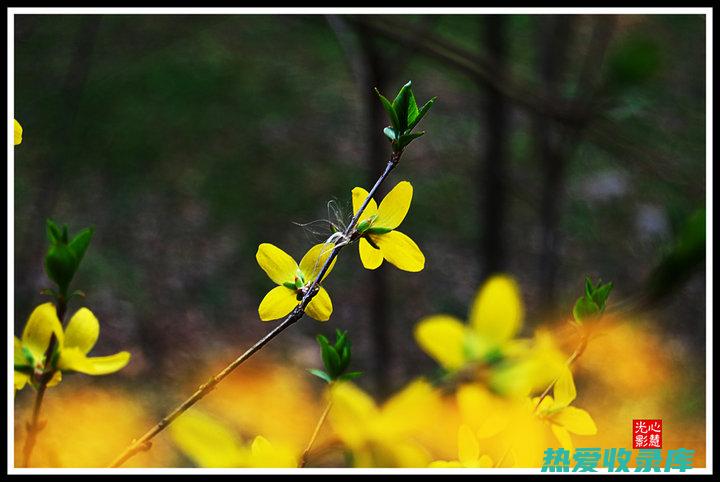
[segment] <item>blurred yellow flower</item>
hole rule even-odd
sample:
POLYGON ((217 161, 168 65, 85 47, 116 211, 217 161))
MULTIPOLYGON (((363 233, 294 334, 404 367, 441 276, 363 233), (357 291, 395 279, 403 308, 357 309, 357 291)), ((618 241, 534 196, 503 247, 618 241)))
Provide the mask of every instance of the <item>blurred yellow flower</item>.
POLYGON ((495 275, 487 280, 479 289, 469 313, 469 325, 450 315, 435 315, 424 318, 415 326, 414 335, 419 346, 449 372, 463 367, 467 362, 474 361, 493 362, 509 352, 515 352, 518 346, 512 339, 522 326, 523 308, 517 284, 511 277, 503 275, 495 275))
POLYGON ((195 409, 190 409, 180 417, 169 428, 171 436, 177 446, 184 453, 198 466, 204 468, 229 468, 234 467, 257 468, 292 468, 298 466, 298 457, 291 449, 283 445, 271 444, 267 439, 260 435, 256 436, 249 446, 241 443, 239 437, 223 423, 195 409))
MULTIPOLYGON (((361 260, 364 267, 371 270, 379 267, 384 259, 403 271, 416 272, 421 271, 424 267, 425 257, 415 242, 408 236, 396 230, 406 216, 411 202, 413 191, 412 185, 406 181, 401 181, 387 195, 378 206, 374 199, 370 200, 358 221, 357 230, 362 236, 359 242, 359 251, 361 260)), ((355 187, 352 191, 353 210, 356 214, 369 193, 360 187, 355 187)))
MULTIPOLYGON (((131 439, 144 431, 156 421, 152 418, 157 414, 144 403, 154 398, 154 389, 147 393, 122 389, 118 387, 99 387, 95 381, 78 379, 64 388, 61 395, 47 393, 44 399, 41 418, 48 421, 37 439, 32 461, 34 467, 53 467, 74 468, 85 467, 104 468, 131 439)), ((33 404, 29 393, 19 393, 15 405, 15 441, 14 460, 16 468, 22 464, 24 442, 27 435, 26 423, 32 415, 33 404)), ((168 467, 177 465, 175 452, 169 443, 155 443, 151 450, 141 452, 127 462, 126 467, 168 467)))
POLYGON ((53 303, 45 303, 35 308, 24 328, 21 339, 14 338, 14 361, 15 367, 14 382, 16 390, 22 389, 28 382, 33 382, 35 376, 43 373, 48 362, 45 356, 53 333, 57 341, 56 349, 58 370, 48 386, 56 385, 60 380, 60 371, 74 371, 92 375, 102 375, 115 372, 126 366, 130 358, 130 353, 123 351, 110 356, 96 357, 88 357, 87 355, 97 341, 99 334, 99 321, 88 308, 80 308, 71 318, 64 332, 53 303))
POLYGON ((435 468, 488 468, 492 467, 492 459, 487 455, 480 455, 480 448, 477 437, 469 426, 465 425, 461 425, 458 431, 458 459, 453 461, 443 461, 441 460, 432 462, 428 467, 435 468))
MULTIPOLYGON (((261 321, 267 321, 282 318, 291 312, 297 305, 321 270, 324 264, 332 252, 334 245, 330 243, 314 245, 305 255, 299 265, 284 251, 269 243, 264 243, 259 246, 256 256, 257 262, 270 278, 278 286, 267 293, 259 306, 258 311, 261 321)), ((305 310, 309 316, 319 321, 327 321, 332 313, 332 305, 328 292, 320 285, 319 290, 307 306, 305 310)), ((330 273, 337 259, 335 258, 324 275, 323 280, 330 273)))
POLYGON ((570 368, 564 367, 553 388, 553 396, 548 395, 542 400, 538 397, 533 398, 532 403, 538 418, 549 424, 554 435, 564 448, 568 450, 573 450, 573 446, 570 433, 581 435, 594 435, 598 432, 596 425, 589 413, 584 410, 569 405, 576 399, 577 393, 570 368))
POLYGON ((20 145, 22 141, 22 137, 23 129, 19 122, 18 121, 14 119, 14 145, 20 145))
POLYGON ((436 423, 442 423, 441 417, 442 413, 438 409, 441 405, 439 394, 426 381, 418 380, 409 384, 379 408, 370 396, 350 382, 339 383, 333 386, 330 392, 333 404, 328 417, 334 432, 351 451, 354 467, 426 467, 431 460, 430 455, 414 434, 425 420, 437 417, 436 423))

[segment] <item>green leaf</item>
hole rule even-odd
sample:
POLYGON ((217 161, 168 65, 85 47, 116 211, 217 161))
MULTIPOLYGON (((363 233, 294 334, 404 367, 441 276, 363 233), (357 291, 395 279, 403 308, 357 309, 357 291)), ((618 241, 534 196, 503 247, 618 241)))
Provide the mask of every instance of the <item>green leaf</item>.
POLYGON ((407 130, 412 130, 419 123, 429 110, 432 106, 437 98, 438 97, 434 97, 424 104, 422 108, 421 107, 418 114, 409 124, 407 130))
POLYGON ((383 132, 387 138, 388 137, 391 141, 396 141, 397 139, 397 133, 398 131, 391 127, 387 127, 385 128, 384 128, 383 132))
POLYGON ((46 273, 50 279, 58 285, 61 294, 66 294, 69 284, 74 276, 77 266, 77 261, 74 254, 69 247, 63 244, 57 244, 50 247, 46 255, 44 264, 46 273))
POLYGON ((308 369, 307 371, 313 375, 319 378, 320 378, 328 383, 332 383, 332 378, 325 372, 321 370, 315 369, 308 369))
POLYGON ((46 221, 46 232, 48 239, 51 244, 56 244, 60 242, 62 237, 61 230, 54 221, 48 218, 46 221))
POLYGON ((594 292, 592 297, 593 301, 597 304, 601 311, 605 309, 606 303, 613 286, 612 282, 604 284, 597 287, 594 292))
POLYGON ((587 299, 592 299, 593 295, 594 287, 590 278, 586 276, 585 279, 585 295, 587 299))
POLYGON ((390 119, 392 127, 399 129, 399 120, 397 114, 394 109, 392 103, 385 97, 381 94, 377 88, 374 89, 390 119))
POLYGON ((401 150, 403 149, 411 142, 415 139, 422 136, 427 132, 424 131, 414 133, 407 133, 400 136, 398 143, 401 150))
POLYGON ((400 90, 393 102, 392 105, 397 115, 399 121, 398 130, 402 132, 407 129, 408 113, 410 99, 411 85, 411 81, 408 81, 400 90))
POLYGON ((336 329, 336 337, 335 348, 338 353, 342 353, 342 351, 346 345, 348 340, 347 339, 347 332, 343 332, 338 329, 336 329))
POLYGON ((73 252, 76 258, 77 263, 80 263, 88 247, 92 237, 93 233, 92 228, 85 228, 78 233, 70 242, 68 246, 73 252))
POLYGON ((354 372, 349 372, 344 374, 339 377, 338 376, 338 380, 346 381, 347 380, 351 380, 357 378, 362 375, 362 371, 352 371, 354 372))
POLYGON ((578 323, 582 323, 583 320, 595 315, 599 313, 600 310, 598 306, 595 302, 584 297, 580 297, 576 302, 573 308, 573 315, 575 319, 578 323))
POLYGON ((412 128, 410 126, 414 120, 418 117, 419 113, 418 108, 414 94, 411 89, 409 91, 408 98, 409 98, 408 102, 407 123, 407 130, 410 130, 412 128))
POLYGON ((391 231, 392 231, 392 229, 383 227, 372 227, 370 228, 365 230, 364 232, 368 234, 385 234, 391 231))

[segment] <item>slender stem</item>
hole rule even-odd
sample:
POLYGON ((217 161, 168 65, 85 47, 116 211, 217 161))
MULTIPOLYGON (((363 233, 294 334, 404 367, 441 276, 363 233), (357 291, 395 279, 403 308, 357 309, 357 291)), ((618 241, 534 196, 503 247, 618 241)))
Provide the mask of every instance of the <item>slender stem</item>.
POLYGON ((332 399, 329 400, 316 425, 313 433, 306 447, 301 456, 300 461, 298 467, 301 468, 305 467, 307 460, 308 455, 312 447, 316 440, 320 430, 326 419, 332 406, 332 399))
MULTIPOLYGON (((43 368, 43 372, 40 377, 33 408, 31 420, 27 424, 27 434, 23 451, 23 467, 30 467, 30 461, 36 442, 38 434, 44 427, 44 423, 40 422, 40 414, 45 392, 50 381, 51 381, 56 370, 52 365, 52 359, 57 343, 57 339, 54 332, 50 338, 45 354, 45 365, 43 368)), ((65 295, 58 296, 58 304, 56 310, 58 318, 62 324, 67 307, 65 295)))
MULTIPOLYGON (((349 243, 343 242, 336 245, 309 287, 299 304, 281 323, 236 359, 198 388, 193 394, 164 417, 154 426, 138 439, 133 440, 130 445, 108 466, 114 468, 119 467, 136 454, 151 449, 151 440, 168 426, 177 418, 205 396, 222 380, 244 362, 251 357, 279 334, 302 318, 305 313, 305 309, 319 290, 319 286, 332 263, 339 253, 339 251, 349 243)), ((379 187, 399 161, 402 151, 393 154, 385 169, 342 234, 345 240, 350 240, 358 220, 379 187)))
MULTIPOLYGON (((565 363, 567 367, 570 367, 582 354, 585 350, 587 346, 588 340, 588 334, 582 334, 579 345, 565 363)), ((559 376, 552 381, 540 396, 536 405, 533 413, 537 412, 538 409, 542 402, 549 394, 557 382, 559 378, 559 376)))

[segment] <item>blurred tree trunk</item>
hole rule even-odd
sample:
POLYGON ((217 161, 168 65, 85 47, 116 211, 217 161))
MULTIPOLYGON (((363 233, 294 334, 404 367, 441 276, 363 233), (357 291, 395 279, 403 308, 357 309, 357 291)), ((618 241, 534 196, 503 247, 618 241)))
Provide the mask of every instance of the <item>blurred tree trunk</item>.
MULTIPOLYGON (((388 74, 380 51, 371 35, 362 27, 350 29, 342 18, 331 15, 328 20, 343 48, 353 69, 364 111, 364 144, 366 148, 365 154, 368 164, 365 185, 369 187, 386 165, 388 154, 387 144, 380 133, 385 124, 384 111, 381 104, 376 100, 372 89, 376 87, 383 92, 387 92, 388 74)), ((387 312, 387 279, 383 268, 368 272, 370 336, 374 353, 372 355, 372 377, 378 397, 383 397, 389 393, 389 383, 387 369, 390 365, 391 349, 389 343, 390 336, 387 312)), ((380 192, 376 198, 381 198, 384 193, 380 192)))
MULTIPOLYGON (((540 204, 541 246, 539 269, 540 303, 541 311, 551 310, 555 305, 557 276, 559 265, 560 236, 559 231, 565 183, 567 152, 564 144, 561 140, 560 127, 549 119, 542 115, 535 115, 534 128, 542 178, 542 188, 540 204)), ((537 45, 539 46, 538 69, 544 92, 552 99, 560 99, 563 80, 573 28, 574 17, 567 15, 539 17, 539 24, 537 45)))
MULTIPOLYGON (((360 79, 359 85, 361 93, 366 100, 363 104, 366 108, 365 117, 365 145, 367 146, 368 174, 366 185, 370 185, 386 165, 388 154, 387 144, 383 136, 379 135, 386 123, 382 106, 374 97, 371 88, 376 87, 382 92, 388 92, 388 81, 379 49, 370 35, 360 28, 360 43, 364 65, 365 77, 360 79)), ((372 329, 372 338, 375 349, 373 371, 376 388, 379 397, 385 397, 389 392, 389 382, 386 370, 390 366, 391 348, 389 344, 390 336, 387 312, 387 278, 383 268, 369 272, 371 297, 370 308, 370 322, 372 329)), ((378 199, 383 197, 379 194, 378 199)))
MULTIPOLYGON (((509 135, 508 108, 506 98, 496 89, 482 82, 478 88, 487 90, 486 102, 480 105, 486 134, 485 149, 481 154, 480 165, 484 167, 478 170, 478 186, 484 186, 478 190, 481 221, 484 230, 480 247, 481 273, 481 280, 494 273, 505 269, 506 252, 504 247, 505 199, 506 188, 505 183, 507 160, 507 147, 509 135)), ((481 46, 487 50, 488 56, 497 72, 503 72, 506 64, 506 53, 505 40, 507 17, 502 15, 489 15, 479 17, 481 33, 481 46)))
MULTIPOLYGON (((58 119, 57 130, 43 134, 52 137, 51 144, 63 147, 58 150, 41 175, 52 181, 36 181, 38 185, 47 186, 39 200, 37 209, 38 217, 28 224, 28 228, 44 234, 46 218, 53 216, 54 208, 62 191, 66 172, 63 167, 72 154, 72 150, 77 146, 73 143, 76 117, 79 110, 83 92, 92 62, 92 57, 102 17, 101 15, 87 15, 81 17, 74 43, 71 47, 72 54, 61 90, 61 95, 57 96, 58 112, 63 112, 63 119, 58 119)), ((34 283, 37 279, 27 274, 34 273, 36 268, 42 266, 46 248, 46 236, 29 235, 24 238, 39 241, 32 246, 20 252, 27 254, 19 259, 15 271, 15 282, 16 290, 27 294, 17 297, 24 299, 35 299, 36 295, 28 295, 37 288, 34 283)), ((72 233, 81 227, 75 226, 68 226, 72 233)), ((68 220, 58 219, 61 224, 68 220)))

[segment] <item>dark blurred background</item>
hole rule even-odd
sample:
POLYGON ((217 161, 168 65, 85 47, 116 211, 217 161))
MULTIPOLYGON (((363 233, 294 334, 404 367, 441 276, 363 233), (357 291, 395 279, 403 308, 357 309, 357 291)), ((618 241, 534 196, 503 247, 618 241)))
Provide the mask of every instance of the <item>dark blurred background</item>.
POLYGON ((92 353, 133 352, 131 365, 100 383, 152 383, 154 388, 176 386, 193 366, 217 352, 229 360, 272 327, 259 321, 256 307, 273 284, 255 262, 257 244, 270 241, 299 259, 310 245, 323 239, 322 224, 296 225, 330 217, 338 209, 349 219, 351 188, 373 183, 388 158, 384 113, 371 88, 376 86, 389 97, 411 78, 419 103, 437 94, 438 102, 420 126, 429 133, 411 145, 383 192, 404 178, 414 183, 414 202, 401 230, 417 241, 427 257, 426 270, 411 275, 386 264, 374 273, 362 269, 356 247, 345 250, 327 283, 336 311, 326 326, 307 318, 274 342, 268 350, 307 367, 315 361, 314 335, 348 328, 355 346, 354 368, 368 373, 358 383, 381 397, 436 365, 414 344, 412 328, 421 317, 445 311, 464 319, 475 291, 487 274, 502 270, 518 278, 526 304, 525 335, 538 325, 566 319, 587 275, 615 282, 611 305, 634 307, 653 319, 658 331, 696 357, 697 376, 704 374, 705 318, 704 224, 696 222, 705 204, 705 18, 691 15, 434 15, 430 16, 172 15, 17 15, 15 27, 15 117, 24 125, 24 142, 15 149, 15 268, 17 333, 48 283, 42 271, 46 217, 68 224, 71 233, 92 224, 96 234, 73 286, 88 293, 84 302, 101 320, 100 342, 92 353))

